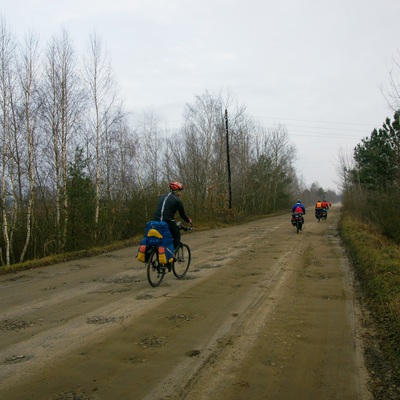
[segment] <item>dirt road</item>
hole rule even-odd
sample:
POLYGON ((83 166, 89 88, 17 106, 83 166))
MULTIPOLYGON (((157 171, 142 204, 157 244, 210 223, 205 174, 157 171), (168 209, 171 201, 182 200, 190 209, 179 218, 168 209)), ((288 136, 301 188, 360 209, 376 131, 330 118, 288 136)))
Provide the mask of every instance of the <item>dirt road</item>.
POLYGON ((0 277, 0 399, 25 399, 74 400, 101 399, 189 399, 348 400, 372 400, 367 388, 368 375, 364 364, 362 334, 359 324, 360 312, 353 293, 352 278, 336 229, 338 210, 332 207, 327 221, 317 222, 310 211, 303 231, 297 234, 290 224, 290 214, 264 219, 231 228, 191 233, 182 237, 192 250, 192 264, 186 280, 179 281, 168 273, 159 288, 151 288, 147 282, 144 266, 133 257, 137 249, 125 249, 94 257, 0 277))

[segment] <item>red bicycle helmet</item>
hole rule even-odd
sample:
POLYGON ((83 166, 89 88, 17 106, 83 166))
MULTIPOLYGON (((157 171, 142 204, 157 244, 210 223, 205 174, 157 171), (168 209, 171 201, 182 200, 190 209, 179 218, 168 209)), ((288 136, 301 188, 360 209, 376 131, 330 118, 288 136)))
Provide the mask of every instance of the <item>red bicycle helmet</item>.
POLYGON ((172 182, 170 182, 169 186, 172 191, 179 191, 184 189, 183 185, 180 183, 176 181, 172 182))

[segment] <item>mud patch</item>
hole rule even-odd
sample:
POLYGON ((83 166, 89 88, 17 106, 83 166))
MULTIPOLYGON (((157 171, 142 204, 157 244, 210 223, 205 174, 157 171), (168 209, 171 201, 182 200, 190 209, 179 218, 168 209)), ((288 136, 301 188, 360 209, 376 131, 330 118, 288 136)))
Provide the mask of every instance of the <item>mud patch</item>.
POLYGON ((132 355, 126 359, 125 358, 125 362, 133 364, 140 364, 144 362, 145 362, 145 358, 144 360, 141 356, 136 355, 132 355))
POLYGON ((150 337, 146 337, 141 340, 142 341, 135 343, 138 345, 142 347, 143 348, 157 348, 162 347, 166 345, 167 341, 165 337, 159 337, 154 336, 150 337))
POLYGON ((315 280, 320 280, 331 279, 334 277, 331 275, 324 274, 318 273, 303 273, 299 275, 304 278, 309 278, 315 280))
POLYGON ((137 277, 126 275, 127 276, 117 277, 115 278, 106 282, 111 283, 121 283, 125 284, 130 283, 138 283, 142 281, 142 280, 137 278, 137 277))
POLYGON ((113 290, 108 291, 112 294, 119 293, 123 293, 131 291, 131 288, 123 288, 119 289, 113 290))
POLYGON ((74 389, 68 392, 63 392, 52 397, 51 400, 94 400, 97 398, 93 396, 88 394, 87 394, 85 390, 78 389, 74 389))
POLYGON ((191 350, 185 353, 186 355, 186 356, 190 357, 194 357, 199 356, 201 352, 198 350, 191 350))
POLYGON ((167 316, 167 319, 171 321, 182 320, 189 321, 197 317, 197 315, 193 315, 179 314, 173 314, 169 316, 167 316))
POLYGON ((99 316, 94 316, 87 319, 87 321, 88 324, 96 324, 98 325, 112 323, 118 322, 124 318, 120 317, 99 316))
POLYGON ((322 267, 324 266, 322 262, 320 260, 316 259, 309 259, 309 263, 310 265, 308 266, 313 265, 318 267, 322 267))
POLYGON ((147 300, 152 299, 155 297, 152 294, 144 293, 142 294, 141 294, 137 296, 136 297, 137 300, 147 300))
POLYGON ((0 323, 0 330, 3 331, 11 331, 18 332, 23 329, 30 328, 28 327, 32 327, 36 324, 34 322, 30 321, 16 320, 8 319, 1 322, 0 323))
POLYGON ((55 290, 58 288, 54 286, 55 287, 48 287, 41 289, 38 290, 42 291, 48 291, 55 290))
POLYGON ((93 265, 88 265, 78 264, 77 266, 79 270, 88 269, 86 268, 91 268, 92 266, 93 265))
MULTIPOLYGON (((197 277, 195 276, 193 276, 189 274, 190 275, 186 275, 182 278, 178 280, 182 280, 180 281, 184 280, 190 280, 197 279, 197 277)), ((192 270, 191 272, 193 272, 192 270)))
POLYGON ((13 355, 9 357, 8 357, 4 360, 3 364, 16 364, 20 363, 25 362, 33 358, 33 355, 13 355))
POLYGON ((223 264, 221 263, 208 263, 204 265, 203 264, 203 268, 209 268, 207 269, 215 268, 219 268, 223 266, 223 264))
POLYGON ((241 381, 234 384, 234 385, 242 388, 246 388, 246 389, 250 387, 250 386, 249 382, 245 381, 241 381))
POLYGON ((20 275, 22 276, 17 275, 17 276, 10 278, 4 280, 4 282, 14 282, 22 279, 27 277, 27 275, 20 275))
POLYGON ((253 276, 258 276, 263 274, 260 272, 247 272, 249 273, 244 273, 240 275, 240 276, 244 278, 244 277, 253 276))

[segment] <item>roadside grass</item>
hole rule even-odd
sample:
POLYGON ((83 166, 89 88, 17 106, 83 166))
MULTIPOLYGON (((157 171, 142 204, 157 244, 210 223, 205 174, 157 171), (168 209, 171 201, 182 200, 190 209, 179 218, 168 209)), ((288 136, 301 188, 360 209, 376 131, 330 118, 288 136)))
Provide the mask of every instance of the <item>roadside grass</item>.
MULTIPOLYGON (((376 323, 379 345, 384 358, 390 365, 390 374, 396 386, 400 388, 400 246, 391 241, 378 232, 373 226, 365 224, 356 219, 349 216, 343 215, 340 224, 341 237, 347 249, 355 269, 355 273, 370 313, 376 323)), ((382 381, 382 385, 390 383, 382 381)))

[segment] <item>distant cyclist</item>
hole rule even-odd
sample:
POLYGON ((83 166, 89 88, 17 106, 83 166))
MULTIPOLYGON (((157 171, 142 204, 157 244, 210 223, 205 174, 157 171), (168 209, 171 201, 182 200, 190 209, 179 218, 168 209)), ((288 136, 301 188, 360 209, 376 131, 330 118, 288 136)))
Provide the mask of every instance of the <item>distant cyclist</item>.
POLYGON ((305 214, 306 212, 305 206, 302 204, 300 199, 299 198, 292 208, 292 213, 300 213, 305 214))
POLYGON ((316 211, 318 209, 322 209, 322 204, 321 200, 318 200, 316 203, 315 207, 316 211))
POLYGON ((168 194, 163 195, 159 197, 158 205, 153 218, 156 221, 164 221, 168 223, 170 231, 173 237, 174 249, 177 249, 181 239, 180 231, 174 220, 174 215, 178 212, 181 218, 186 222, 191 223, 192 221, 186 214, 182 200, 180 198, 184 189, 183 185, 181 183, 174 181, 169 184, 170 190, 168 194))
POLYGON ((299 198, 292 208, 292 215, 297 214, 301 214, 302 216, 303 223, 304 223, 304 219, 303 215, 306 214, 306 210, 304 205, 302 204, 300 199, 299 198))
POLYGON ((326 209, 327 211, 329 208, 329 203, 325 200, 323 200, 321 204, 322 208, 326 209))

